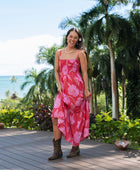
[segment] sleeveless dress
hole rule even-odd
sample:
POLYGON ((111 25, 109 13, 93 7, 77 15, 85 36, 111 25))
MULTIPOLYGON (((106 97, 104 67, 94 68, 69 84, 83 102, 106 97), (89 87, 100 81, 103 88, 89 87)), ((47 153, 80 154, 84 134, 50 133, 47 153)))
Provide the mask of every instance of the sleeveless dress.
POLYGON ((80 142, 81 141, 88 137, 89 133, 89 115, 90 111, 89 104, 89 98, 87 101, 84 97, 84 83, 79 71, 80 71, 80 63, 78 59, 77 60, 78 54, 77 55, 75 59, 61 59, 61 53, 60 51, 59 62, 60 76, 60 80, 62 87, 62 92, 57 95, 53 110, 52 111, 52 116, 50 117, 58 118, 58 127, 65 139, 67 141, 73 145, 74 146, 78 146, 80 142))

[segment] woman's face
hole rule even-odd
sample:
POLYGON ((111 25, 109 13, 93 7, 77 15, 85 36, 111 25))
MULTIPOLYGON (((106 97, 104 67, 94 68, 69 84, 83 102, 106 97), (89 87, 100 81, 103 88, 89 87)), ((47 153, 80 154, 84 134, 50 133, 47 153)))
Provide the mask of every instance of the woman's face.
POLYGON ((78 34, 74 31, 72 31, 68 34, 67 39, 67 44, 70 48, 74 48, 77 43, 79 38, 78 34))

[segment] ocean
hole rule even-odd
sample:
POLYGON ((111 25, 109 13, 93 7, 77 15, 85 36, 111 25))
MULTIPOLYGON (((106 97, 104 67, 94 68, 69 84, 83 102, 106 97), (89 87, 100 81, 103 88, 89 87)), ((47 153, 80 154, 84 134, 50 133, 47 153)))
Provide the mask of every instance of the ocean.
POLYGON ((17 92, 16 93, 17 96, 22 98, 22 96, 23 98, 28 91, 29 89, 29 86, 25 87, 25 89, 23 90, 21 90, 21 85, 26 81, 25 76, 15 76, 16 80, 16 82, 12 83, 11 81, 11 77, 13 76, 0 76, 0 101, 1 99, 5 99, 7 98, 6 93, 9 89, 10 93, 10 97, 13 93, 17 92))

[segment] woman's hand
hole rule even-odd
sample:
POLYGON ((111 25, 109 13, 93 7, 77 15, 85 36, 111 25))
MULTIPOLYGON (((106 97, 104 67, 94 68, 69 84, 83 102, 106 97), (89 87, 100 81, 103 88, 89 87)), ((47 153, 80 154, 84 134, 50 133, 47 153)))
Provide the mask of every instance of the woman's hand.
POLYGON ((88 89, 86 90, 85 88, 84 93, 84 94, 86 101, 91 95, 91 94, 88 89))

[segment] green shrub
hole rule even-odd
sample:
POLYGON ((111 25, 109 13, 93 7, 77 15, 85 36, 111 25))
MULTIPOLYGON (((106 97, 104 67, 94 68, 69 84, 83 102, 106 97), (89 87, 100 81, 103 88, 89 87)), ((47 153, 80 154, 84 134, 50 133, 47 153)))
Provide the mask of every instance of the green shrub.
POLYGON ((130 120, 128 116, 123 112, 121 114, 119 120, 116 121, 112 119, 110 112, 109 113, 105 113, 97 114, 95 119, 95 123, 91 125, 90 130, 90 137, 91 139, 100 140, 109 143, 113 143, 118 139, 124 139, 130 141, 132 145, 135 145, 137 143, 140 147, 140 132, 139 134, 140 128, 140 119, 130 120))
POLYGON ((47 105, 39 104, 32 108, 33 114, 34 112, 35 121, 37 122, 36 126, 37 126, 42 130, 48 130, 52 131, 53 129, 52 121, 51 116, 51 112, 52 114, 51 108, 47 105))
POLYGON ((19 104, 20 99, 13 99, 15 100, 11 99, 1 99, 0 104, 0 109, 10 109, 17 108, 18 102, 19 104))
POLYGON ((30 111, 23 111, 23 112, 19 109, 1 109, 0 112, 0 122, 3 122, 6 128, 7 127, 15 127, 28 129, 32 129, 34 128, 36 123, 35 122, 34 114, 30 111))
POLYGON ((15 107, 11 107, 13 106, 10 101, 10 104, 5 105, 1 105, 4 107, 1 107, 0 112, 0 122, 4 123, 5 127, 13 127, 29 129, 44 130, 48 130, 52 131, 52 125, 51 114, 51 110, 50 106, 41 104, 37 105, 31 107, 31 106, 18 105, 18 103, 16 103, 15 107))

